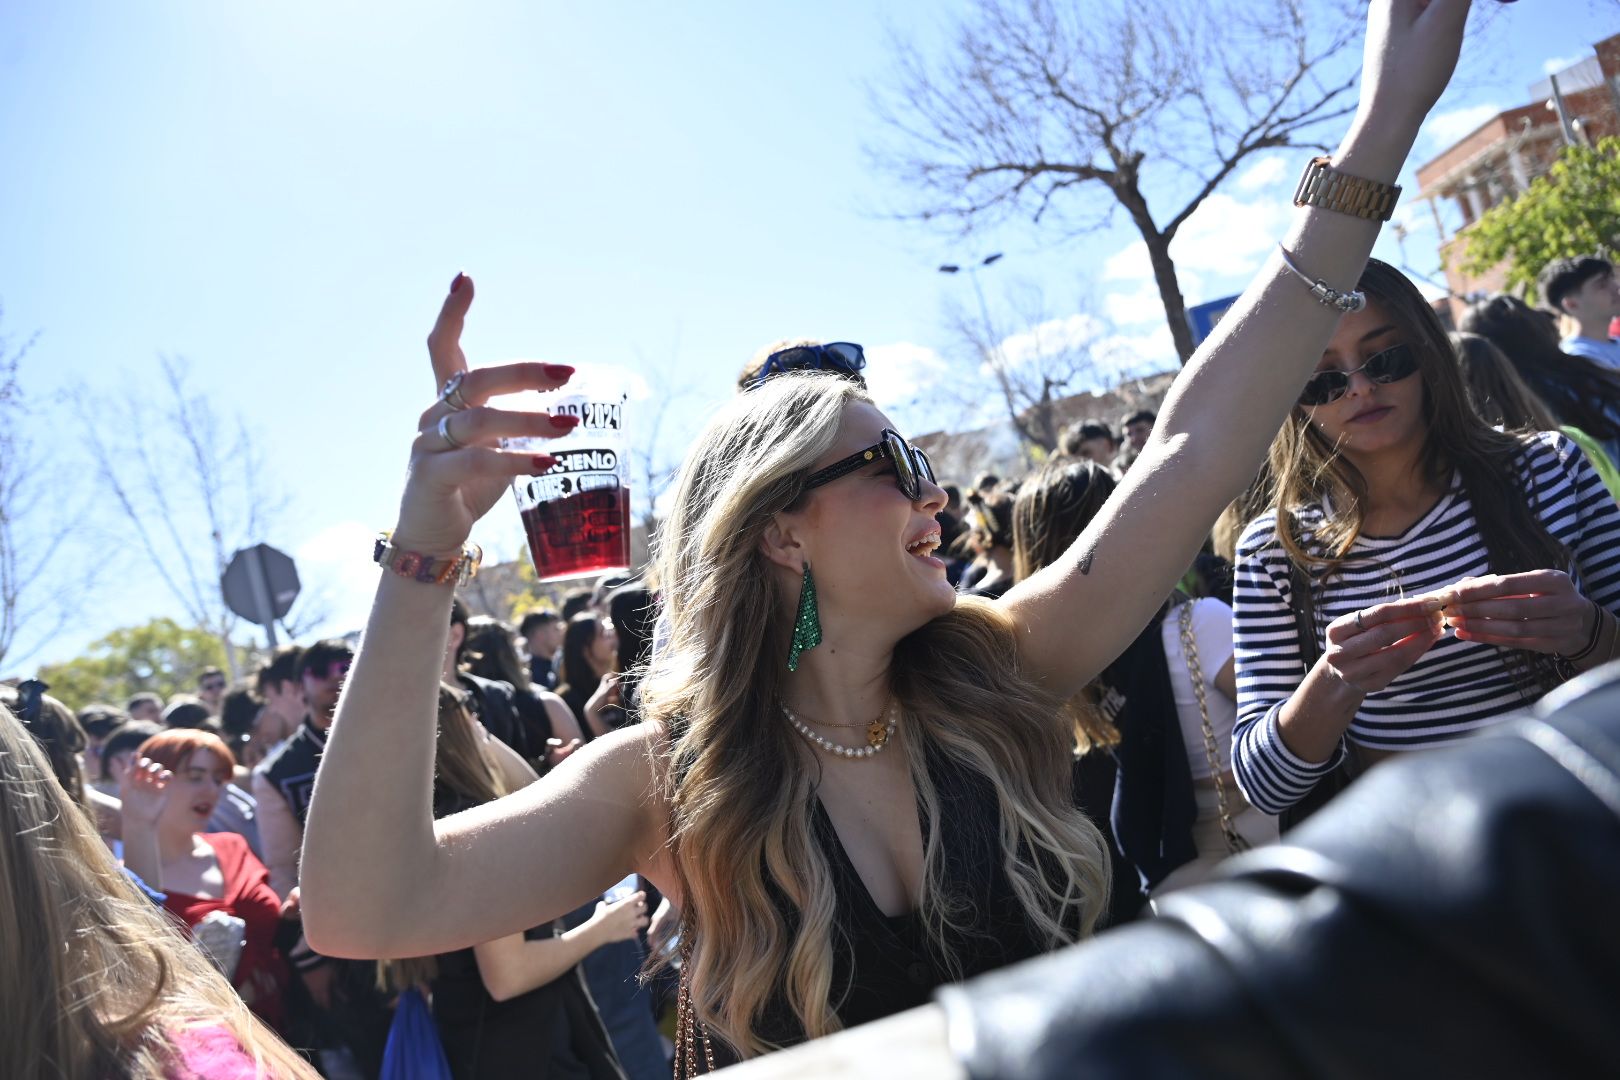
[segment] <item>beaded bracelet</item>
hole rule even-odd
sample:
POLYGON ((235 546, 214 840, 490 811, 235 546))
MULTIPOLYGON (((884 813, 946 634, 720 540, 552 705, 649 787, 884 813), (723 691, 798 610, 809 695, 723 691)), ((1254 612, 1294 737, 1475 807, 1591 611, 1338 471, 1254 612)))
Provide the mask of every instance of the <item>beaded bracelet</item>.
POLYGON ((374 544, 373 561, 400 576, 425 584, 445 584, 464 585, 475 577, 481 565, 482 550, 479 545, 468 543, 453 558, 439 558, 418 552, 401 549, 392 545, 392 532, 385 531, 379 534, 374 544))

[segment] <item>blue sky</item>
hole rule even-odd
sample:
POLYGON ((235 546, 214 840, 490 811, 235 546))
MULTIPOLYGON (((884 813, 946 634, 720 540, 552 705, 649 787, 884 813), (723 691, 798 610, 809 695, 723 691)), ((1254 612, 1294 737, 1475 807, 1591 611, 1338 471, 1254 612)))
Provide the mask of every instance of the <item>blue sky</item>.
MULTIPOLYGON (((941 305, 968 288, 934 267, 994 250, 1009 254, 984 280, 1039 286, 1056 326, 1089 305, 1137 365, 1163 369, 1173 357, 1128 226, 1061 245, 1017 226, 959 244, 881 217, 900 195, 863 158, 861 147, 883 137, 864 88, 889 67, 886 26, 933 41, 952 7, 899 0, 665 5, 237 3, 11 1, 0 14, 0 293, 6 333, 40 333, 23 375, 40 416, 30 433, 68 473, 61 500, 73 506, 93 488, 68 422, 44 408, 52 394, 81 384, 103 392, 156 379, 158 353, 188 357, 195 382, 224 414, 241 413, 269 453, 264 482, 289 494, 288 507, 263 539, 298 555, 306 578, 329 597, 332 632, 358 626, 371 580, 365 537, 391 522, 413 417, 432 397, 422 340, 449 279, 465 267, 480 289, 465 344, 475 363, 517 357, 622 365, 656 391, 680 391, 664 422, 661 454, 677 454, 758 344, 791 334, 863 341, 887 372, 877 385, 893 402, 915 398, 906 382, 941 377, 952 361, 941 305)), ((1549 61, 1578 58, 1620 23, 1613 0, 1537 0, 1490 15, 1414 158, 1419 160, 1525 94, 1549 61)), ((1191 222, 1176 251, 1192 303, 1237 291, 1275 235, 1299 159, 1258 161, 1191 222)), ((176 610, 136 560, 120 566, 71 629, 42 647, 35 659, 63 659, 109 629, 176 610)), ((518 547, 515 515, 500 512, 480 536, 506 556, 518 547)), ((1432 233, 1407 240, 1414 264, 1434 266, 1432 233)), ((146 438, 109 413, 103 429, 118 441, 146 438)), ((933 427, 925 409, 898 410, 908 427, 933 427)), ((94 536, 109 551, 128 545, 111 531, 94 536)))

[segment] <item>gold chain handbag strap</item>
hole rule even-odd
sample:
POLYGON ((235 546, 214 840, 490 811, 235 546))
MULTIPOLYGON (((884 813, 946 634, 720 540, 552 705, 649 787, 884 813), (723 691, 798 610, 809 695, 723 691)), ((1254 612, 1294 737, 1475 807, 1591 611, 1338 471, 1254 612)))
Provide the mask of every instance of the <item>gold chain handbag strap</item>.
POLYGON ((1249 849, 1251 845, 1236 831, 1230 811, 1224 778, 1225 771, 1219 758, 1218 745, 1209 716, 1207 693, 1192 626, 1193 602, 1189 601, 1180 605, 1178 614, 1181 642, 1188 671, 1199 709, 1204 746, 1215 787, 1221 829, 1230 853, 1235 854, 1249 849))
POLYGON ((711 1044, 707 1030, 695 1018, 691 992, 691 970, 692 934, 683 926, 681 937, 681 968, 678 986, 676 1008, 675 1057, 674 1080, 688 1080, 692 1077, 716 1071, 711 1044), (699 1042, 702 1046, 704 1067, 700 1070, 697 1050, 699 1042))

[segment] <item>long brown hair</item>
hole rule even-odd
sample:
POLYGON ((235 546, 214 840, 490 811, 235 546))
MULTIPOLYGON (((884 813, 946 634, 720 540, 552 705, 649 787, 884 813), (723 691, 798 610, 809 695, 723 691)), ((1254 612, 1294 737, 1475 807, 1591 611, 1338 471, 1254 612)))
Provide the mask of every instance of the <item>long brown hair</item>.
MULTIPOLYGON (((441 807, 459 809, 492 801, 508 793, 502 776, 480 747, 467 701, 469 696, 458 688, 442 683, 439 687, 434 767, 434 789, 436 810, 441 807)), ((431 983, 439 974, 436 955, 378 961, 377 984, 386 993, 431 983)))
POLYGON ((1475 411, 1487 424, 1508 430, 1530 432, 1556 430, 1558 424, 1547 404, 1522 378, 1506 355, 1489 339, 1476 334, 1464 332, 1452 334, 1451 338, 1470 402, 1475 411))
POLYGON ((314 1079, 316 1073, 252 1015, 226 980, 124 875, 101 840, 92 821, 59 784, 44 753, 9 710, 0 705, 0 1013, 6 1028, 0 1040, 0 1075, 12 1080, 57 1080, 64 1077, 115 1077, 130 1080, 164 1080, 174 1054, 173 1033, 191 1027, 219 1026, 228 1029, 267 1075, 283 1080, 314 1079))
MULTIPOLYGON (((868 397, 852 383, 829 374, 784 374, 732 399, 695 443, 683 469, 670 517, 658 536, 657 557, 671 631, 642 684, 645 719, 663 725, 671 740, 653 759, 660 789, 670 808, 670 835, 691 954, 687 964, 696 1019, 747 1057, 771 1048, 757 1026, 768 1001, 779 992, 810 1039, 839 1029, 833 972, 836 901, 831 868, 813 830, 816 776, 779 708, 790 634, 789 605, 758 543, 774 515, 798 503, 810 464, 833 448, 845 408, 868 397)), ((1055 947, 1089 931, 1108 893, 1108 865, 1100 834, 1072 804, 1069 787, 1070 741, 1060 704, 1020 674, 1016 633, 998 606, 965 597, 954 608, 897 643, 890 677, 919 804, 929 820, 939 821, 941 807, 925 761, 930 749, 994 783, 1000 820, 1001 860, 1027 921, 1055 947)), ((926 836, 919 914, 928 937, 947 964, 946 934, 967 916, 946 890, 940 828, 926 836)))
POLYGON ((1472 305, 1460 321, 1459 329, 1488 338, 1497 346, 1562 423, 1569 424, 1602 441, 1620 440, 1620 424, 1613 412, 1620 404, 1620 374, 1589 358, 1563 352, 1554 322, 1515 296, 1501 294, 1472 305))
MULTIPOLYGON (((1547 532, 1522 488, 1517 465, 1525 450, 1525 437, 1495 430, 1471 408, 1449 338, 1434 311, 1414 285, 1394 267, 1371 259, 1356 286, 1389 317, 1418 358, 1418 374, 1423 386, 1422 418, 1427 432, 1418 467, 1428 483, 1446 489, 1454 470, 1469 501, 1493 572, 1503 574, 1569 566, 1569 552, 1547 532)), ((1355 465, 1312 424, 1305 408, 1297 405, 1285 420, 1268 453, 1277 537, 1289 560, 1320 588, 1351 558, 1351 549, 1362 533, 1368 494, 1365 479, 1355 465), (1310 506, 1332 507, 1308 541, 1299 514, 1310 506)), ((1522 682, 1549 687, 1560 681, 1553 660, 1543 654, 1514 649, 1510 666, 1522 682)))
MULTIPOLYGON (((1022 581, 1059 559, 1091 521, 1117 486, 1110 472, 1091 461, 1060 457, 1051 459, 1021 484, 1011 513, 1015 581, 1022 581)), ((1090 687, 1065 705, 1073 726, 1076 750, 1082 754, 1096 747, 1111 747, 1120 744, 1121 733, 1096 705, 1094 688, 1090 687)))

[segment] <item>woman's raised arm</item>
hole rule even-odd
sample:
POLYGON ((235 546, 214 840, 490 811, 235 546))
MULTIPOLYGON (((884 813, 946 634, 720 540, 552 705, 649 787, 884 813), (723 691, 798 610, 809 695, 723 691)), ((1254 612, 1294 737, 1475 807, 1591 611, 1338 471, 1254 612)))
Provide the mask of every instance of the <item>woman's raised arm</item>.
MULTIPOLYGON (((1153 435, 1115 494, 1064 557, 1008 592, 1002 603, 1021 627, 1025 670, 1062 697, 1074 694, 1134 639, 1189 565, 1223 507, 1253 480, 1268 446, 1332 335, 1339 313, 1320 303, 1275 253, 1179 374, 1158 417, 1153 435)), ((1393 183, 1427 113, 1440 95, 1455 65, 1469 6, 1468 0, 1372 0, 1369 13, 1360 102, 1354 121, 1330 163, 1338 171, 1381 183, 1393 183)), ((1354 288, 1379 230, 1377 223, 1326 208, 1299 207, 1282 245, 1301 272, 1345 293, 1354 288)))
MULTIPOLYGON (((662 818, 651 805, 652 776, 647 742, 657 731, 647 726, 599 739, 540 781, 515 794, 434 823, 432 801, 438 685, 448 636, 452 585, 425 583, 385 571, 325 748, 306 825, 300 874, 305 937, 325 955, 382 958, 434 954, 502 937, 560 915, 635 870, 668 885, 652 862, 661 845, 662 818)), ((514 476, 543 471, 552 461, 495 449, 501 437, 558 435, 573 425, 538 414, 499 411, 482 405, 496 394, 556 388, 572 373, 567 367, 530 363, 467 371, 458 337, 474 291, 470 279, 458 274, 428 343, 439 382, 466 371, 457 401, 440 400, 421 416, 393 544, 438 559, 456 557, 476 521, 500 499, 514 476)))

